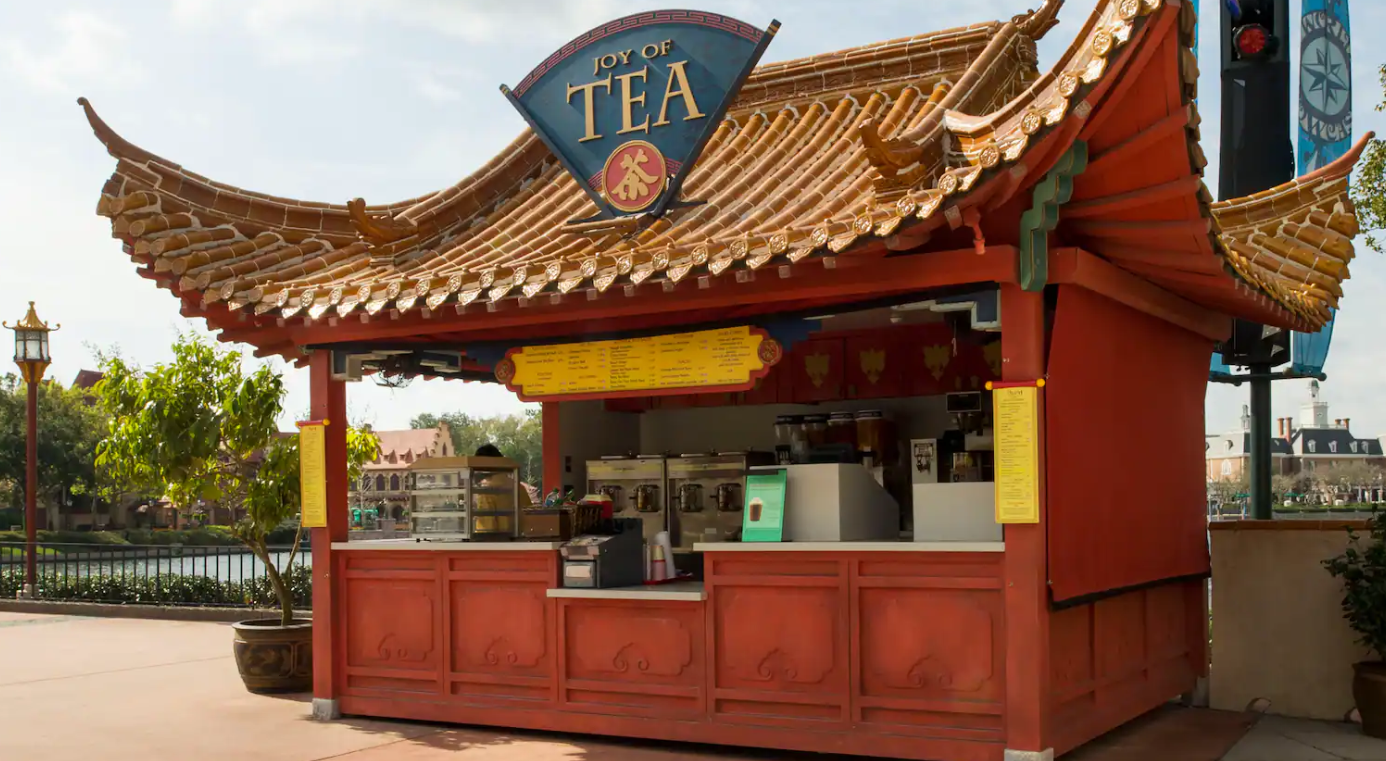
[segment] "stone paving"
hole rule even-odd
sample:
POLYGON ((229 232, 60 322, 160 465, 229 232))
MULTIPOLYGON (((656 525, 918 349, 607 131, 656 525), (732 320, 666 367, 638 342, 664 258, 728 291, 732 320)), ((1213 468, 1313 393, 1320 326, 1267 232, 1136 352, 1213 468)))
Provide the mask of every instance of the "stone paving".
MULTIPOLYGON (((827 761, 844 758, 530 733, 517 733, 356 719, 320 724, 309 719, 306 696, 280 698, 249 695, 241 686, 230 655, 230 632, 227 624, 96 618, 0 612, 0 761, 161 761, 168 758, 207 761, 436 761, 676 761, 684 759, 827 761)), ((1386 743, 1363 738, 1355 727, 1266 717, 1247 733, 1252 717, 1209 711, 1169 709, 1067 756, 1072 761, 1285 761, 1386 761, 1386 743)))

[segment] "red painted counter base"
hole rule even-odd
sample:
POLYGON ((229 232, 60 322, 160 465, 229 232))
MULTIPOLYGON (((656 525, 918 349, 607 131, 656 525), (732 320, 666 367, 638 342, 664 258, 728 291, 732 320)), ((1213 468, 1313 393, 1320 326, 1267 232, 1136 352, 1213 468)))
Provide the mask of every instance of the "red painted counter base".
MULTIPOLYGON (((556 551, 343 551, 334 553, 341 604, 335 664, 343 713, 441 722, 943 761, 1001 761, 1005 744, 1005 627, 1002 592, 1002 553, 887 551, 743 551, 706 554, 706 600, 548 598, 559 577, 556 551)), ((1052 652, 1056 751, 1065 751, 1193 686, 1195 653, 1190 647, 1196 583, 1143 591, 1054 614, 1052 652)))
POLYGON ((1004 640, 999 553, 877 552, 764 552, 708 553, 705 601, 547 598, 559 575, 556 551, 351 551, 335 552, 342 605, 338 626, 343 646, 335 655, 343 713, 457 723, 948 761, 999 761, 1004 747, 1002 715, 1004 640))

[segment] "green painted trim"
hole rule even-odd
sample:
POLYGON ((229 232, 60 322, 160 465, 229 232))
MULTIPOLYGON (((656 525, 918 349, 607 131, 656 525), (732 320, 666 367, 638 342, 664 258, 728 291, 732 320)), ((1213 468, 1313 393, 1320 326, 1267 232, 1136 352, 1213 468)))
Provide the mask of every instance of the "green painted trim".
POLYGON ((1071 199, 1073 188, 1073 178, 1085 171, 1088 161, 1088 149, 1085 141, 1077 140, 1033 189, 1033 205, 1021 215, 1019 242, 1019 280, 1023 289, 1029 291, 1041 291, 1047 283, 1048 269, 1048 235, 1058 224, 1061 206, 1071 199))

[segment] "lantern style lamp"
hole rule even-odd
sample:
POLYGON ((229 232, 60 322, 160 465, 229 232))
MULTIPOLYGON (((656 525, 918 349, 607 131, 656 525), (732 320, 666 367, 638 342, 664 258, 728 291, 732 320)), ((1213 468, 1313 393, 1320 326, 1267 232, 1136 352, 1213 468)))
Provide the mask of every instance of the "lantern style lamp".
POLYGON ((36 496, 38 487, 37 468, 37 386, 50 364, 49 333, 61 328, 60 324, 50 327, 38 318, 32 300, 26 315, 14 325, 0 323, 5 328, 13 330, 15 334, 15 347, 14 358, 27 385, 27 465, 25 497, 26 564, 26 582, 21 596, 31 599, 36 588, 36 533, 37 515, 36 496))
POLYGON ((35 384, 40 380, 51 362, 49 339, 50 332, 61 329, 60 325, 50 327, 37 316, 34 304, 31 300, 26 316, 12 326, 7 323, 0 323, 4 327, 14 331, 15 337, 14 361, 20 368, 26 383, 35 384))

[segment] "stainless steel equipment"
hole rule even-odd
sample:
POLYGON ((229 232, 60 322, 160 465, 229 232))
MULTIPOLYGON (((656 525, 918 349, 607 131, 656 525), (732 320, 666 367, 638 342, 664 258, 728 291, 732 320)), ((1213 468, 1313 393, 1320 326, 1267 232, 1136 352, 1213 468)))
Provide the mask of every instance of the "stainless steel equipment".
POLYGON ((633 519, 618 519, 615 523, 618 533, 611 535, 585 535, 576 537, 560 547, 560 554, 563 559, 562 582, 565 588, 606 588, 640 586, 644 581, 643 542, 641 538, 640 521, 633 519))
POLYGON ((515 538, 519 528, 520 488, 517 463, 506 458, 484 457, 438 457, 420 459, 410 465, 407 480, 412 499, 411 533, 414 537, 432 540, 457 541, 462 540, 503 541, 515 538))
POLYGON ((668 530, 666 464, 664 456, 616 456, 586 462, 589 494, 605 494, 612 498, 613 518, 639 518, 643 523, 643 535, 646 542, 652 542, 658 531, 668 530))
POLYGON ((669 459, 667 464, 671 507, 670 513, 671 537, 678 549, 691 550, 696 543, 739 540, 743 521, 743 498, 748 467, 774 464, 775 456, 769 452, 688 455, 669 459))

